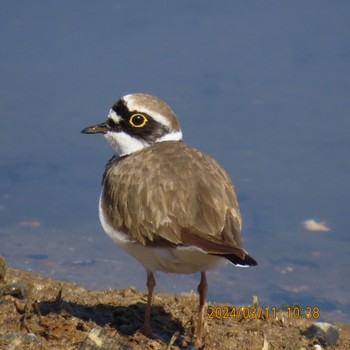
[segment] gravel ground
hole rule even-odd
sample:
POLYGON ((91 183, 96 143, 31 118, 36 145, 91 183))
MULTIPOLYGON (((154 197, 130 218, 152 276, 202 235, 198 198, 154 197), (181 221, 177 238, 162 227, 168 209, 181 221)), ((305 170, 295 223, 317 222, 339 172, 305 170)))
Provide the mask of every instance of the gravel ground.
MULTIPOLYGON (((133 289, 119 290, 87 290, 76 284, 61 282, 11 268, 5 268, 4 262, 0 266, 0 349, 78 349, 82 350, 103 349, 143 349, 194 349, 193 340, 198 300, 197 294, 181 294, 171 295, 164 293, 156 293, 153 304, 151 327, 158 339, 149 339, 139 332, 145 312, 146 295, 133 289)), ((272 350, 277 349, 350 349, 350 325, 336 324, 329 339, 323 339, 318 332, 311 336, 306 330, 319 321, 315 318, 291 317, 286 311, 262 310, 257 306, 247 305, 243 309, 230 305, 209 303, 204 335, 204 349, 272 350), (337 343, 332 346, 332 341, 337 343)))

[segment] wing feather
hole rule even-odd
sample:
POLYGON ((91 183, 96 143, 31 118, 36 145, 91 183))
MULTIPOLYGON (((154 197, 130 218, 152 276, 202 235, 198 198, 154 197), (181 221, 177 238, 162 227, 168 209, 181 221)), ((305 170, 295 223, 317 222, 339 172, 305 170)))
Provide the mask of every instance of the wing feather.
POLYGON ((104 174, 102 203, 107 218, 112 226, 128 234, 131 239, 143 244, 166 245, 195 245, 212 254, 236 254, 244 259, 244 253, 241 235, 241 218, 236 196, 231 180, 226 173, 214 159, 183 143, 169 141, 160 143, 126 157, 119 158, 113 157, 108 163, 104 174))

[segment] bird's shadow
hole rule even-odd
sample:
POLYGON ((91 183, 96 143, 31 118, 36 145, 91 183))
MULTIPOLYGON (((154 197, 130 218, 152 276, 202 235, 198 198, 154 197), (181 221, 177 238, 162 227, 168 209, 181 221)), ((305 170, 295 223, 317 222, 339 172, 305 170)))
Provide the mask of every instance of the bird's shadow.
MULTIPOLYGON (((60 297, 52 301, 41 301, 37 303, 37 310, 43 317, 51 313, 57 314, 66 313, 80 319, 85 322, 91 321, 102 327, 108 325, 113 328, 121 334, 127 336, 134 335, 142 326, 145 315, 146 304, 139 302, 126 306, 110 305, 106 304, 86 305, 80 304, 75 302, 67 301, 60 297)), ((163 307, 156 305, 152 306, 151 325, 152 332, 163 342, 168 342, 172 335, 177 331, 183 334, 185 330, 181 322, 177 319, 173 319, 171 314, 165 311, 163 307)))

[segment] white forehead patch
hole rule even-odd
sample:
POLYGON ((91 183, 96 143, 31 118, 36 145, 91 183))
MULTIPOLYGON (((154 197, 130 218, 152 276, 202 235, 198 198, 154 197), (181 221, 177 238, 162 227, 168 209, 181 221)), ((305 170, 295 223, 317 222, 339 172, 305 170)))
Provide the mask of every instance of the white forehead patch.
POLYGON ((110 119, 112 119, 117 125, 121 120, 122 118, 119 116, 117 114, 112 108, 109 112, 108 117, 110 119))
POLYGON ((131 94, 123 97, 123 99, 128 107, 129 111, 136 111, 143 112, 151 116, 158 123, 168 127, 169 128, 171 124, 170 123, 170 122, 166 117, 152 109, 148 108, 144 105, 139 103, 133 94, 131 94))

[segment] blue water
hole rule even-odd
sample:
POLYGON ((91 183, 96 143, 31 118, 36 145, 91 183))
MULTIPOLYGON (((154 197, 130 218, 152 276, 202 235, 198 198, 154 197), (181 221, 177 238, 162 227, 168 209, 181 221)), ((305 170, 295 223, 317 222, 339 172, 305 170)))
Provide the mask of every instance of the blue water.
MULTIPOLYGON (((0 254, 6 256, 9 265, 61 279, 80 283, 91 288, 126 288, 132 285, 145 291, 144 269, 113 245, 104 234, 98 221, 97 206, 103 168, 112 151, 102 137, 90 137, 79 134, 82 128, 104 120, 111 105, 118 98, 130 92, 150 92, 166 100, 178 115, 186 141, 217 159, 232 177, 237 190, 244 222, 243 236, 246 248, 260 263, 257 269, 239 269, 228 266, 209 274, 209 300, 248 304, 252 295, 258 295, 262 304, 272 306, 298 302, 302 307, 319 306, 324 319, 350 321, 349 243, 350 105, 350 3, 345 1, 263 1, 238 2, 186 1, 167 2, 157 1, 77 1, 70 3, 22 0, 2 3, 0 17, 0 115, 0 254), (301 224, 308 218, 322 223, 331 230, 327 232, 308 231, 301 224)), ((198 276, 170 276, 159 274, 157 290, 188 292, 198 284, 198 276)))

